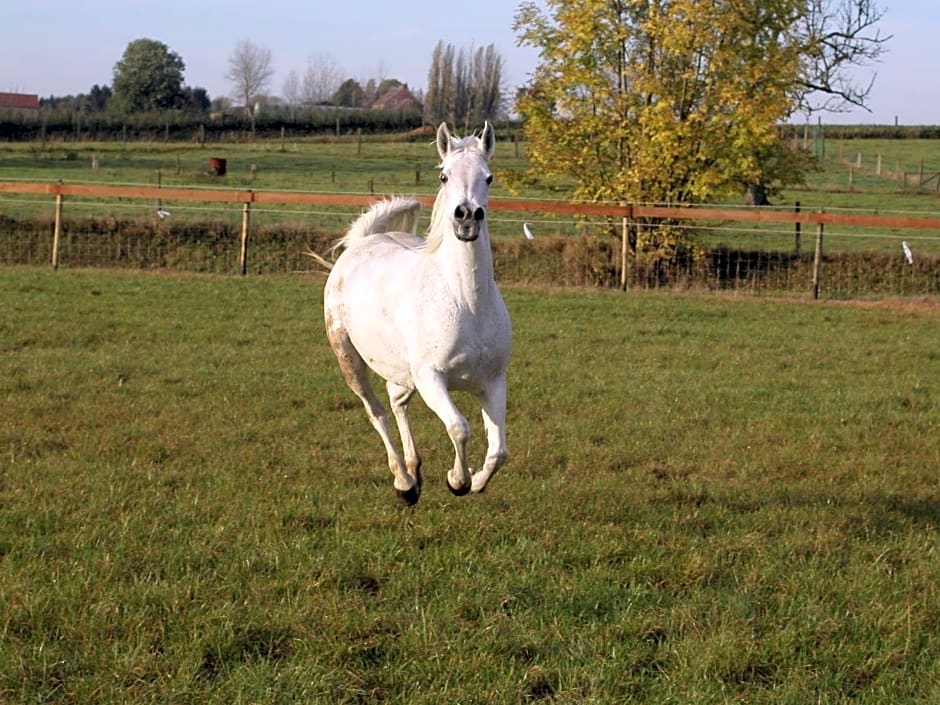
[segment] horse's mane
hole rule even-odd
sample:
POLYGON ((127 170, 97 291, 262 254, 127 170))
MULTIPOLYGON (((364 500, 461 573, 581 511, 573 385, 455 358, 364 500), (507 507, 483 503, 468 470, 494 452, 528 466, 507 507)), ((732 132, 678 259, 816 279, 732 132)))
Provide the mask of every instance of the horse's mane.
MULTIPOLYGON (((443 186, 438 191, 432 210, 429 227, 427 233, 427 242, 426 251, 433 252, 438 249, 442 241, 447 227, 448 219, 443 207, 443 186)), ((474 134, 458 140, 452 137, 448 157, 460 152, 469 151, 485 156, 480 147, 480 141, 474 134)), ((443 168, 443 163, 439 166, 443 168)))

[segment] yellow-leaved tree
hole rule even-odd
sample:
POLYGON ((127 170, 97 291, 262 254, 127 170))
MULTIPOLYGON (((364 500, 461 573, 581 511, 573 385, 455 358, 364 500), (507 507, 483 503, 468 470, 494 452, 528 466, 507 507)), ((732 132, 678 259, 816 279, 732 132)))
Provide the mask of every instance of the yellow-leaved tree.
MULTIPOLYGON (((514 16, 520 43, 537 48, 541 57, 529 84, 520 93, 516 104, 530 144, 531 176, 571 185, 573 199, 586 202, 699 203, 748 192, 760 203, 777 187, 801 181, 809 162, 805 155, 787 147, 780 124, 807 102, 809 93, 820 90, 857 104, 864 104, 865 91, 837 95, 845 60, 876 59, 884 37, 866 45, 863 32, 881 17, 871 0, 542 0, 522 2, 514 16), (830 11, 840 3, 852 6, 853 26, 836 33, 839 14, 830 11)), ((632 231, 630 248, 662 248, 662 242, 636 242, 641 229, 632 231)))

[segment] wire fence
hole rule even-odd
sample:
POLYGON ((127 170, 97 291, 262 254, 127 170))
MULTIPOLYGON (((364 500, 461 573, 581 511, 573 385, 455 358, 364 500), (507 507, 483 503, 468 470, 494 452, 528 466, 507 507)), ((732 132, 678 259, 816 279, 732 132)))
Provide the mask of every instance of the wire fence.
MULTIPOLYGON (((805 213, 794 209, 668 207, 651 205, 582 205, 538 200, 491 199, 489 218, 497 276, 504 282, 541 285, 728 290, 745 293, 843 298, 877 296, 940 296, 940 219, 904 213, 874 215, 855 211, 805 213)), ((155 189, 151 187, 84 187, 32 182, 0 182, 0 263, 76 267, 122 267, 231 274, 323 272, 307 252, 325 253, 374 196, 369 194, 323 194, 218 190, 155 189)))

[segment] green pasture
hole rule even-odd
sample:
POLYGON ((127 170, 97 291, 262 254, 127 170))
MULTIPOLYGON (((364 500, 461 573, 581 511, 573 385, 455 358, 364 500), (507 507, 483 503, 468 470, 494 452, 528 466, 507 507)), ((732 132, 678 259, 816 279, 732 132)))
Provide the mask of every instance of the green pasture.
MULTIPOLYGON (((391 142, 384 138, 279 140, 204 145, 176 143, 125 143, 118 142, 30 144, 0 143, 0 180, 61 180, 73 183, 130 184, 156 186, 375 194, 377 198, 389 195, 433 195, 439 187, 437 165, 439 158, 431 136, 424 140, 391 142), (209 174, 210 158, 225 158, 227 174, 221 178, 209 174), (93 157, 97 157, 97 168, 92 168, 93 157)), ((253 220, 260 225, 283 222, 304 223, 342 233, 361 208, 268 206, 253 209, 253 220)), ((156 218, 154 203, 137 200, 101 202, 92 198, 70 198, 66 207, 70 217, 113 217, 156 218)), ((176 220, 241 222, 241 205, 166 201, 162 204, 176 220)), ((54 201, 44 196, 0 194, 0 216, 52 217, 54 201)), ((492 196, 508 196, 506 170, 521 170, 525 163, 525 145, 501 141, 493 164, 496 174, 492 196)), ((519 233, 522 217, 510 215, 494 222, 493 231, 519 233)), ((555 231, 561 228, 574 232, 571 220, 556 226, 558 218, 540 218, 555 231)), ((552 196, 549 191, 527 192, 528 197, 552 196)))
MULTIPOLYGON (((227 143, 215 144, 98 142, 94 143, 57 143, 48 145, 11 143, 0 144, 0 179, 61 179, 72 182, 130 183, 169 186, 186 186, 367 193, 371 185, 377 193, 434 193, 438 185, 436 165, 439 159, 431 134, 426 140, 390 142, 384 139, 290 140, 260 140, 248 143, 227 143), (209 175, 210 158, 226 158, 227 174, 221 178, 209 175), (98 169, 92 169, 92 158, 97 155, 98 169)), ((523 163, 525 149, 503 141, 493 166, 517 168, 523 163)), ((493 194, 506 193, 496 184, 493 194)))
MULTIPOLYGON (((937 306, 887 302, 866 306, 703 296, 512 288, 505 292, 515 329, 509 393, 509 461, 483 495, 454 498, 443 485, 452 454, 442 426, 418 400, 412 413, 425 464, 425 493, 413 509, 396 505, 380 441, 340 377, 321 328, 322 278, 311 276, 219 277, 0 267, 0 701, 7 703, 664 703, 921 704, 940 700, 940 482, 940 360, 937 306)), ((481 424, 471 398, 458 398, 474 427, 473 458, 482 457, 481 424)))
MULTIPOLYGON (((430 138, 413 141, 390 141, 387 137, 270 139, 243 143, 95 142, 0 143, 0 179, 61 180, 77 183, 109 183, 356 193, 432 195, 437 189, 436 154, 430 138), (228 171, 224 178, 209 175, 209 159, 226 158, 228 171)), ((827 139, 819 171, 811 173, 805 186, 789 188, 775 198, 775 204, 790 210, 799 201, 803 210, 847 211, 856 213, 940 216, 940 195, 937 178, 920 189, 912 180, 906 185, 892 175, 897 170, 917 175, 922 161, 926 175, 940 173, 940 140, 926 139, 827 139), (855 170, 850 184, 848 161, 854 163, 861 152, 864 168, 855 170), (883 174, 875 175, 876 155, 882 155, 883 174)), ((934 232, 830 227, 827 243, 828 251, 900 253, 900 240, 907 239, 918 253, 932 257, 940 253, 940 234, 934 232)), ((794 234, 791 226, 712 223, 694 226, 697 238, 705 245, 768 251, 791 251, 794 247, 794 234)), ((502 141, 497 149, 493 195, 533 198, 564 198, 564 194, 537 184, 524 184, 518 176, 526 167, 526 143, 502 141)), ((494 215, 490 225, 496 236, 518 237, 523 219, 530 222, 543 234, 604 236, 609 226, 604 220, 509 213, 494 215)), ((270 206, 253 211, 254 222, 259 224, 300 223, 341 233, 358 209, 270 206)), ((111 202, 73 198, 67 202, 66 217, 155 218, 155 204, 141 201, 111 202)), ((177 220, 239 222, 240 207, 182 202, 160 204, 177 220)), ((50 218, 54 204, 50 198, 7 194, 0 197, 0 216, 50 218)), ((805 233, 805 250, 812 251, 814 233, 805 233)), ((726 202, 739 203, 741 196, 731 194, 726 202)))

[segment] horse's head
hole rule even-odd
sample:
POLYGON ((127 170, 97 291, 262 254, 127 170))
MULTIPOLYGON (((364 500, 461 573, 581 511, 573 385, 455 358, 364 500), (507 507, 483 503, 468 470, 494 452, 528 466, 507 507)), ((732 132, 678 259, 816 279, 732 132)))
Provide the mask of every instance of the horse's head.
POLYGON ((455 137, 450 134, 444 122, 438 127, 436 142, 441 161, 441 189, 436 207, 442 208, 441 217, 451 219, 457 239, 467 242, 475 241, 485 220, 489 188, 493 175, 487 164, 495 149, 495 137, 492 125, 486 121, 481 136, 455 137))

